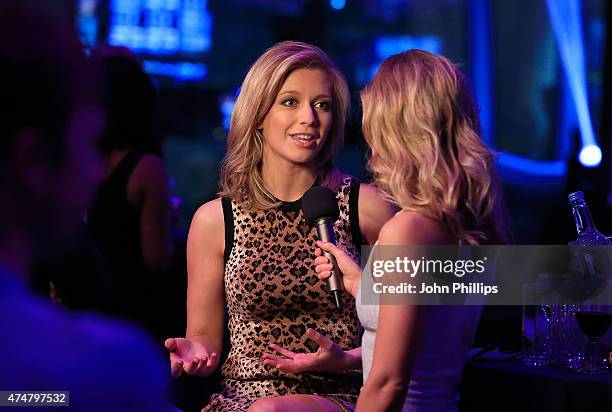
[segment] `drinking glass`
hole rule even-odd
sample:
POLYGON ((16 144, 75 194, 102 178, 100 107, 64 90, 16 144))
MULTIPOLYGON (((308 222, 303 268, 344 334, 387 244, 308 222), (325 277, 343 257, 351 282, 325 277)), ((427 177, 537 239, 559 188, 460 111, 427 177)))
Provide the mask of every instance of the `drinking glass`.
POLYGON ((609 311, 609 306, 590 304, 586 305, 581 305, 575 314, 579 326, 589 340, 588 347, 583 365, 578 371, 586 374, 595 374, 602 373, 607 371, 607 367, 602 361, 600 350, 599 339, 606 334, 609 328, 612 324, 612 315, 609 311))
POLYGON ((526 284, 522 286, 523 303, 522 324, 523 345, 522 361, 526 366, 539 367, 548 365, 553 361, 554 349, 554 305, 550 304, 545 298, 549 290, 547 286, 540 284, 526 284))

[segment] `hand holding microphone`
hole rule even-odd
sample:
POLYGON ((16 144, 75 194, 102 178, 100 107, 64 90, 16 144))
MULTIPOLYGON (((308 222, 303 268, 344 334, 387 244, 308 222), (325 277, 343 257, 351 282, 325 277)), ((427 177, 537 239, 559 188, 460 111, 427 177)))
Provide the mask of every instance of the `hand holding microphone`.
MULTIPOLYGON (((327 262, 330 266, 326 266, 325 272, 329 272, 328 276, 318 278, 326 279, 330 290, 333 295, 336 306, 339 310, 342 306, 342 295, 344 288, 342 276, 335 257, 342 257, 343 264, 347 257, 351 262, 353 260, 347 255, 335 246, 335 237, 333 228, 333 224, 339 217, 339 210, 336 195, 328 188, 321 186, 315 186, 307 191, 304 195, 302 201, 302 206, 304 217, 309 224, 316 227, 319 240, 334 245, 334 248, 323 248, 322 254, 327 260, 327 262)), ((346 268, 353 272, 352 268, 349 264, 346 268)), ((326 263, 321 260, 318 261, 321 263, 326 263)))
POLYGON ((333 266, 323 252, 328 252, 334 256, 337 263, 338 268, 342 274, 342 280, 345 291, 355 298, 361 278, 361 268, 358 263, 353 260, 348 254, 334 244, 317 241, 318 248, 315 251, 316 258, 314 262, 315 264, 315 271, 319 279, 326 280, 330 277, 333 266))

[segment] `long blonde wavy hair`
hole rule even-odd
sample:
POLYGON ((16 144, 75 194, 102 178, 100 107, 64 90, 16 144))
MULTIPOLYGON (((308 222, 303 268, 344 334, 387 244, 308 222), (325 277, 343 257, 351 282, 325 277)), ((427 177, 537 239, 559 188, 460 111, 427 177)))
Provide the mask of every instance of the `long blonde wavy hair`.
POLYGON ((417 212, 442 222, 456 238, 471 244, 493 244, 506 242, 502 221, 501 193, 494 167, 494 155, 481 140, 477 109, 471 93, 461 72, 446 58, 418 50, 411 50, 393 56, 385 60, 370 83, 361 92, 363 111, 363 132, 371 151, 367 166, 374 174, 375 183, 386 197, 403 209, 417 212))
POLYGON ((221 166, 220 187, 219 195, 229 197, 244 204, 249 208, 264 209, 276 206, 280 203, 266 188, 261 172, 261 167, 263 156, 263 134, 258 128, 271 107, 288 76, 296 69, 307 68, 324 70, 329 76, 332 82, 332 125, 324 144, 315 161, 321 184, 334 189, 340 184, 342 175, 334 166, 334 160, 343 143, 345 125, 350 102, 348 87, 345 79, 338 68, 322 50, 306 43, 291 41, 286 41, 277 44, 265 51, 251 67, 245 78, 233 109, 227 141, 227 152, 221 166))

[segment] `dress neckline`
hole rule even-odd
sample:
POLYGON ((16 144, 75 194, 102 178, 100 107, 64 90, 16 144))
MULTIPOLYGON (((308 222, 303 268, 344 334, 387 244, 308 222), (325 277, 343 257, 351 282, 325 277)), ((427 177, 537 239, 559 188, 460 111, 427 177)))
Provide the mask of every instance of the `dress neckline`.
POLYGON ((280 201, 281 203, 277 208, 280 210, 287 212, 296 212, 301 210, 302 202, 302 197, 300 197, 300 198, 294 201, 280 201))
MULTIPOLYGON (((275 198, 275 199, 281 203, 277 208, 282 211, 289 212, 297 212, 302 209, 302 205, 303 193, 301 197, 293 201, 285 201, 275 198)), ((317 177, 313 184, 308 190, 316 186, 320 185, 321 180, 320 177, 317 177)))

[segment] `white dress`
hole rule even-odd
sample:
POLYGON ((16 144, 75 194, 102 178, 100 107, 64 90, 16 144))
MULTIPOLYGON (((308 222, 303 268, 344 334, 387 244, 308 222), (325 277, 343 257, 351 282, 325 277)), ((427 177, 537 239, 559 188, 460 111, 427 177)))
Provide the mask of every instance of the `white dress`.
MULTIPOLYGON (((469 350, 472 346, 473 340, 483 305, 472 305, 451 306, 439 305, 421 306, 424 317, 416 348, 416 354, 406 398, 403 409, 404 412, 437 412, 456 411, 463 368, 469 350)), ((358 317, 364 329, 362 345, 363 378, 365 382, 371 369, 379 312, 379 304, 362 304, 361 281, 356 300, 358 317)), ((362 276, 370 276, 366 271, 362 276)), ((375 255, 373 249, 370 256, 375 255)))

